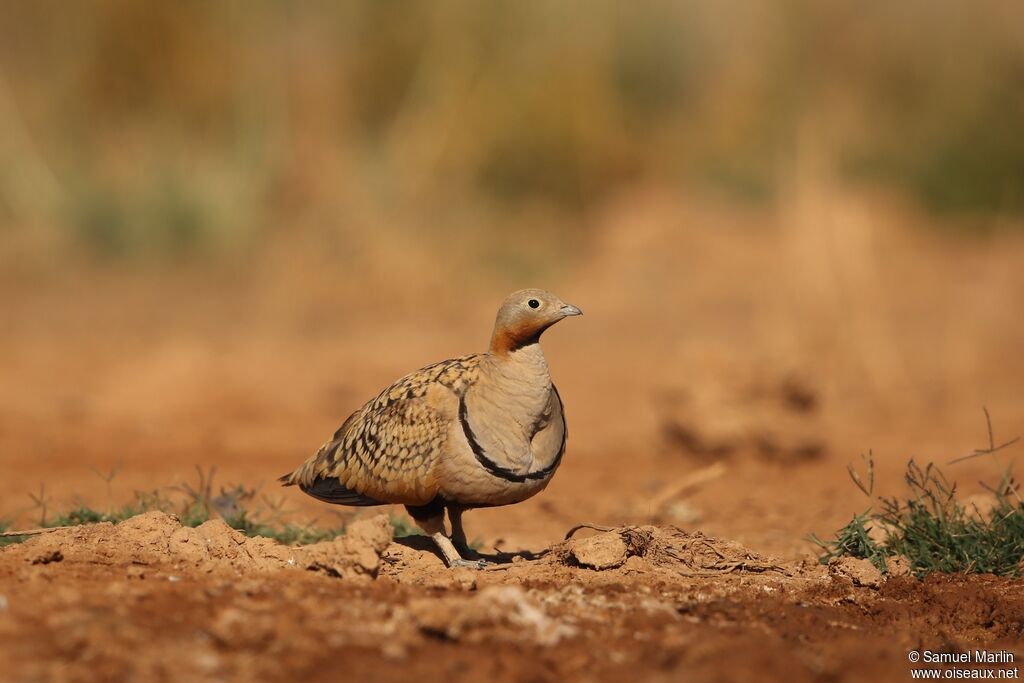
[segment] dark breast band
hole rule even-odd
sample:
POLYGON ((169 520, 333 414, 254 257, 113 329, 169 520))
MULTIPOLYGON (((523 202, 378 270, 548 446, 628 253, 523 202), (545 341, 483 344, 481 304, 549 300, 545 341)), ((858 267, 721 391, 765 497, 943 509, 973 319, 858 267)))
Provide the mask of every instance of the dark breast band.
POLYGON ((563 433, 559 450, 551 464, 540 470, 524 474, 520 474, 500 465, 487 456, 477 439, 468 420, 468 414, 464 395, 460 397, 459 410, 459 418, 464 434, 477 461, 484 469, 494 476, 515 483, 524 483, 531 480, 542 480, 550 476, 559 465, 564 453, 567 437, 567 427, 564 422, 564 409, 556 387, 551 386, 559 403, 559 407, 563 422, 563 433))

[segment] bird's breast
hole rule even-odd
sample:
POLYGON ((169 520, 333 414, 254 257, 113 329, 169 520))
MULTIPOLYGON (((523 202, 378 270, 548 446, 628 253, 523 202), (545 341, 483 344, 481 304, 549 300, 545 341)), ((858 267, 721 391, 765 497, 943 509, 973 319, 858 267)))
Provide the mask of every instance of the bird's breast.
POLYGON ((505 504, 525 499, 544 488, 554 471, 555 449, 548 448, 550 439, 542 438, 539 431, 563 433, 560 409, 555 416, 551 407, 557 403, 543 357, 527 353, 481 369, 479 380, 459 398, 459 415, 449 440, 449 452, 444 464, 444 496, 468 504, 505 504))

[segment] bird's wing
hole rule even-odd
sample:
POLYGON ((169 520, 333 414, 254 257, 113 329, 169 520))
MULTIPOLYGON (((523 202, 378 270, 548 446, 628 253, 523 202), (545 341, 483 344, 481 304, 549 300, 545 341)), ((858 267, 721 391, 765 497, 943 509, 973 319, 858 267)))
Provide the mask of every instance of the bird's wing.
POLYGON ((452 422, 456 417, 457 397, 476 380, 479 356, 466 356, 431 365, 398 380, 349 417, 330 440, 321 447, 316 454, 294 472, 281 479, 286 485, 297 484, 308 494, 329 502, 347 505, 371 505, 387 503, 424 504, 436 497, 438 487, 434 468, 444 449, 452 422))

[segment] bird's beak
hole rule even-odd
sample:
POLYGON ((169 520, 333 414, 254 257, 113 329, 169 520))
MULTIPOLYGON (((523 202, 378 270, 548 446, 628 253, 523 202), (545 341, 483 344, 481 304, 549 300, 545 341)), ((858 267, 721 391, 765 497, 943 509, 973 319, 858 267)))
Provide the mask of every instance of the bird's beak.
POLYGON ((582 311, 577 307, 573 305, 565 304, 567 305, 563 305, 559 311, 562 317, 575 316, 582 315, 582 311))

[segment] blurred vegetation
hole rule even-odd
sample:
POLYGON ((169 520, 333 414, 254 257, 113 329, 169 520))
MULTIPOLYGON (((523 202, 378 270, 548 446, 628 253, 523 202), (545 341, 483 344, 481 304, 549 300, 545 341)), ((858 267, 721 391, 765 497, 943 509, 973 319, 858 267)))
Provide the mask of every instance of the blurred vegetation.
MULTIPOLYGON (((258 489, 237 485, 219 487, 219 492, 214 491, 215 466, 205 470, 198 468, 196 485, 186 483, 164 490, 136 491, 130 503, 99 508, 78 499, 70 509, 53 512, 43 486, 37 494, 29 494, 39 515, 38 528, 54 528, 107 522, 118 523, 145 512, 158 511, 176 515, 183 526, 196 527, 212 519, 221 519, 229 526, 249 536, 267 537, 287 545, 303 545, 332 540, 345 534, 345 523, 324 527, 312 523, 302 524, 284 520, 287 516, 280 503, 263 496, 257 497, 258 489)), ((392 516, 391 521, 395 538, 422 534, 420 530, 405 518, 392 516)), ((31 535, 0 536, 0 547, 26 541, 31 535)), ((106 474, 96 472, 106 483, 110 500, 115 500, 110 487, 118 472, 117 468, 106 474)), ((0 520, 0 533, 9 532, 10 521, 0 520)), ((25 531, 23 526, 14 531, 25 531)))
POLYGON ((0 229, 54 233, 58 242, 110 258, 183 257, 244 249, 258 240, 300 228, 348 234, 391 223, 412 230, 462 224, 508 227, 507 216, 535 207, 579 216, 625 188, 647 184, 722 194, 731 202, 772 202, 808 155, 836 181, 883 186, 937 212, 992 217, 1024 213, 1024 5, 1007 0, 842 3, 806 0, 715 2, 434 3, 418 0, 285 3, 97 0, 73 3, 44 0, 0 3, 0 229))

